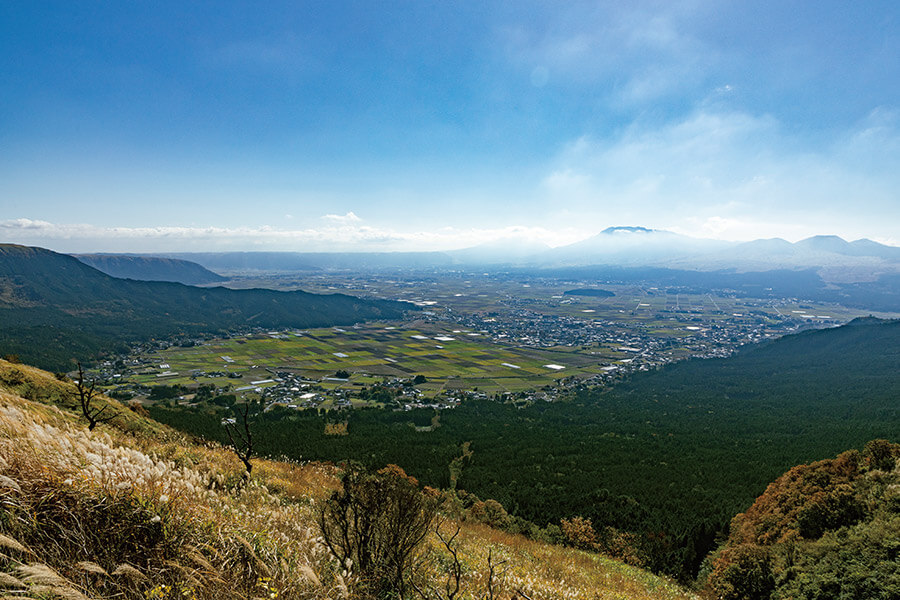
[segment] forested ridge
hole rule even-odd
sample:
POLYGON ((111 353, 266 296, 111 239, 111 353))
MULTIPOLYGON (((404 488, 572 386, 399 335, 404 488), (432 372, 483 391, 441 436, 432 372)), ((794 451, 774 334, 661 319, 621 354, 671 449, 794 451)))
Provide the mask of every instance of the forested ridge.
POLYGON ((75 254, 78 260, 116 278, 124 278, 148 281, 162 281, 175 282, 191 285, 199 285, 223 282, 228 279, 197 264, 186 260, 159 257, 113 254, 75 254))
MULTIPOLYGON (((654 570, 689 580, 735 514, 747 508, 772 480, 796 464, 832 456, 849 448, 860 448, 870 439, 895 437, 900 425, 896 393, 900 385, 900 323, 861 319, 838 329, 805 332, 746 350, 728 359, 692 360, 635 377, 609 390, 586 390, 568 402, 535 404, 526 408, 490 401, 465 402, 458 409, 441 412, 440 426, 429 432, 416 431, 412 424, 427 425, 434 416, 432 411, 355 410, 339 415, 276 410, 257 416, 258 448, 261 453, 309 460, 356 461, 373 466, 396 463, 430 486, 449 487, 451 461, 460 456, 463 442, 470 442, 471 457, 456 461, 459 489, 500 501, 511 513, 541 526, 576 516, 589 517, 596 528, 607 526, 637 535, 644 563, 654 570), (336 418, 347 420, 349 436, 326 436, 325 423, 336 418)), ((222 440, 221 414, 210 407, 201 410, 160 408, 153 409, 154 417, 196 434, 222 440)))
POLYGON ((260 289, 234 290, 219 287, 201 288, 170 282, 128 280, 111 277, 71 257, 39 248, 0 244, 0 353, 18 355, 25 362, 47 369, 64 371, 70 369, 72 356, 86 360, 104 351, 117 351, 126 342, 173 336, 223 332, 246 327, 279 328, 295 327, 300 328, 354 323, 362 320, 398 318, 414 305, 384 300, 367 300, 341 294, 318 295, 300 291, 284 292, 260 289))

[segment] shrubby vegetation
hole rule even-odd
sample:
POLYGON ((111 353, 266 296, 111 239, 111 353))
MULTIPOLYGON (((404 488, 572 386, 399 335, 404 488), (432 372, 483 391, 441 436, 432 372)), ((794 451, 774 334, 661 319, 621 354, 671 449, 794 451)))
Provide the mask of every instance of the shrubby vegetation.
POLYGON ((874 439, 861 452, 855 450, 842 453, 836 458, 794 467, 770 485, 749 509, 734 518, 728 540, 711 561, 707 587, 720 600, 823 600, 837 598, 900 598, 900 467, 900 445, 874 439))
MULTIPOLYGON (((0 559, 1 583, 7 594, 25 598, 55 598, 196 599, 268 597, 270 590, 291 598, 315 597, 322 584, 315 572, 334 578, 327 554, 314 548, 315 529, 302 527, 309 511, 301 505, 283 505, 258 483, 235 487, 236 477, 222 454, 189 446, 170 433, 171 441, 131 437, 113 428, 88 434, 63 413, 40 410, 7 394, 0 394, 0 541, 5 555, 0 559), (151 446, 155 457, 122 443, 129 439, 151 446), (243 519, 258 519, 251 528, 243 519)), ((140 432, 139 417, 129 412, 132 433, 140 432)))
MULTIPOLYGON (((187 388, 178 384, 170 385, 160 384, 152 386, 148 398, 151 400, 163 400, 176 398, 188 392, 187 388)), ((198 395, 200 393, 198 389, 198 395)))
POLYGON ((318 523, 325 544, 341 565, 348 569, 355 569, 360 579, 360 588, 367 594, 377 598, 387 596, 406 597, 418 553, 436 518, 440 500, 436 493, 426 494, 419 490, 417 481, 407 475, 398 466, 390 465, 373 474, 353 469, 347 471, 342 478, 342 487, 323 504, 318 515, 318 523))

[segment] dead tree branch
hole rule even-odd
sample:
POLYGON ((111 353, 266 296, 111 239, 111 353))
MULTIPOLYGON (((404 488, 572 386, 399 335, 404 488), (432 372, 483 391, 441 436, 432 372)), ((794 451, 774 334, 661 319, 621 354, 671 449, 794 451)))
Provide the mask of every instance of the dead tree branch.
POLYGON ((88 386, 85 381, 85 375, 81 363, 77 361, 78 375, 78 379, 75 383, 83 416, 87 419, 89 431, 93 430, 97 424, 110 421, 119 415, 117 412, 103 416, 106 411, 111 407, 108 403, 98 409, 94 403, 97 396, 97 391, 95 390, 96 380, 92 380, 88 386))
POLYGON ((487 600, 495 600, 494 578, 496 573, 496 567, 502 565, 507 561, 502 561, 498 563, 494 564, 492 553, 493 549, 490 548, 487 560, 489 572, 488 571, 487 590, 487 600))
POLYGON ((427 590, 422 588, 415 581, 411 582, 413 588, 422 600, 454 600, 460 590, 463 571, 461 562, 458 555, 458 548, 455 541, 461 530, 458 523, 455 531, 448 538, 440 529, 446 521, 441 519, 435 527, 435 532, 442 545, 451 557, 451 563, 447 568, 447 579, 444 593, 432 586, 428 586, 427 590))
POLYGON ((235 408, 241 423, 235 418, 223 420, 222 424, 225 428, 230 440, 230 445, 237 456, 245 466, 247 479, 251 477, 252 467, 251 459, 253 456, 253 442, 250 427, 250 408, 249 404, 245 404, 240 408, 235 408))

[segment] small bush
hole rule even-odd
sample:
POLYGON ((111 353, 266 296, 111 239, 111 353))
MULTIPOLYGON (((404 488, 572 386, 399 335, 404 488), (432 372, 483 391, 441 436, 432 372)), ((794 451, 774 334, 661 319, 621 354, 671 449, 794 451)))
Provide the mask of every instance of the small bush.
POLYGON ((332 494, 319 513, 318 522, 325 544, 336 558, 359 579, 360 593, 365 597, 379 598, 396 596, 404 597, 417 552, 436 516, 437 499, 419 490, 417 480, 406 475, 398 466, 390 465, 376 473, 351 470, 343 477, 343 489, 332 494))
POLYGON ((863 452, 863 457, 867 464, 870 468, 882 470, 888 472, 894 469, 900 450, 900 446, 891 443, 886 440, 880 439, 869 441, 865 446, 863 452))
POLYGON ((505 530, 509 527, 511 520, 507 512, 500 503, 492 499, 475 502, 469 510, 470 516, 476 520, 495 528, 505 530))

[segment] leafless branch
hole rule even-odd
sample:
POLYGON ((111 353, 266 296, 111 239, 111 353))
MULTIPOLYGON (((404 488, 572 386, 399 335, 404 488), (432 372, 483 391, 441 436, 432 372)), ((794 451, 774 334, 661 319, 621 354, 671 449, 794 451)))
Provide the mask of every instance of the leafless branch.
POLYGON ((78 379, 75 383, 83 416, 88 420, 88 425, 89 431, 93 431, 97 424, 108 422, 118 416, 118 412, 106 416, 102 416, 105 411, 109 408, 109 404, 106 404, 102 407, 98 409, 94 404, 97 394, 95 388, 96 384, 96 380, 91 380, 90 385, 86 385, 84 372, 81 363, 77 361, 78 373, 78 379))
POLYGON ((489 549, 489 552, 487 560, 489 572, 488 571, 487 590, 487 600, 495 600, 495 590, 494 588, 495 584, 494 580, 496 573, 496 568, 506 563, 505 560, 498 563, 493 563, 492 549, 489 549))
POLYGON ((249 480, 252 471, 253 443, 250 427, 250 408, 248 403, 241 408, 236 409, 240 418, 240 430, 236 420, 227 420, 222 422, 229 437, 231 447, 246 469, 246 476, 249 480))
POLYGON ((452 564, 448 573, 448 578, 445 585, 447 593, 446 600, 453 600, 458 592, 459 592, 462 574, 462 570, 461 563, 458 556, 458 548, 453 544, 459 534, 461 529, 457 523, 455 532, 447 539, 440 531, 441 521, 436 528, 436 533, 442 544, 452 557, 452 564))

